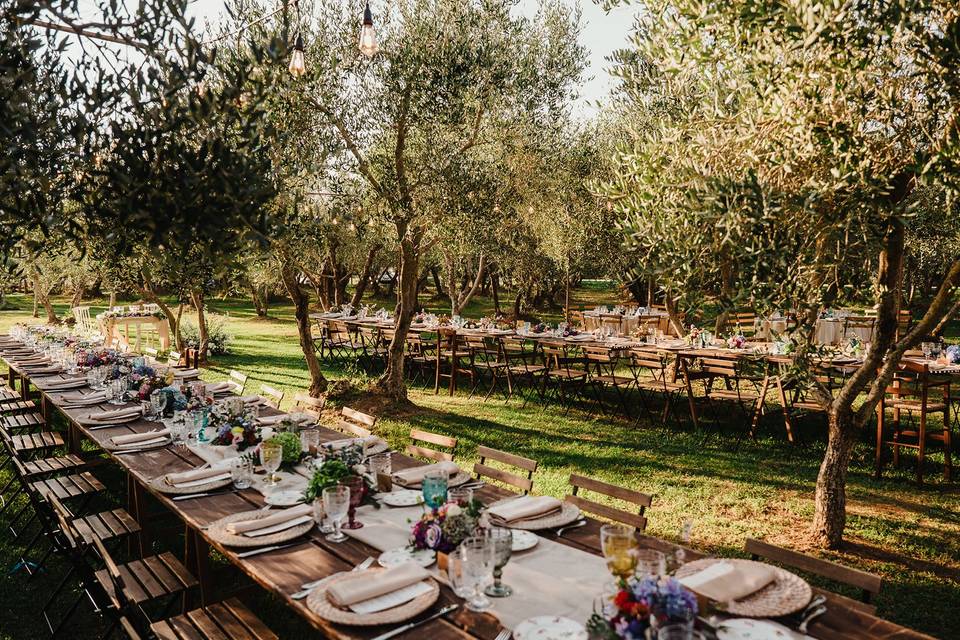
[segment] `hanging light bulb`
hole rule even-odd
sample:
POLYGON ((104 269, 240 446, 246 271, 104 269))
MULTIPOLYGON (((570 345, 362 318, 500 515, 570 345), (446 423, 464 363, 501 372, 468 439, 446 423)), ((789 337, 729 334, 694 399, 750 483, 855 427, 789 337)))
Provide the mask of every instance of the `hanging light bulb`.
POLYGON ((377 53, 379 48, 373 24, 371 12, 368 1, 365 6, 362 26, 360 34, 359 47, 361 53, 368 57, 372 57, 377 53))
POLYGON ((289 72, 295 77, 300 77, 304 75, 305 71, 305 67, 304 46, 302 36, 298 34, 290 61, 289 66, 289 72))

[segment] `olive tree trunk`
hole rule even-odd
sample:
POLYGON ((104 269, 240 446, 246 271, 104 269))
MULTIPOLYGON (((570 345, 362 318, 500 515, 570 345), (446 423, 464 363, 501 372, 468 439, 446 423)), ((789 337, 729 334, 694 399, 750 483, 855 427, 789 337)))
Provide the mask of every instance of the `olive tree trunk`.
POLYGON ((205 310, 204 294, 202 290, 192 290, 190 293, 191 301, 198 314, 198 324, 199 340, 197 360, 206 362, 209 346, 209 333, 206 319, 205 310))
POLYGON ((280 271, 284 285, 294 305, 300 345, 310 374, 311 382, 308 394, 313 397, 319 397, 327 390, 328 382, 322 372, 316 353, 313 341, 311 322, 309 315, 309 296, 303 289, 298 281, 296 269, 286 260, 281 260, 280 271))
POLYGON ((419 254, 414 240, 407 236, 405 228, 400 227, 400 271, 398 281, 397 304, 395 310, 396 324, 394 336, 389 346, 387 367, 377 384, 378 391, 396 402, 407 401, 407 390, 404 378, 405 372, 404 354, 406 339, 418 302, 417 298, 419 271, 419 254))

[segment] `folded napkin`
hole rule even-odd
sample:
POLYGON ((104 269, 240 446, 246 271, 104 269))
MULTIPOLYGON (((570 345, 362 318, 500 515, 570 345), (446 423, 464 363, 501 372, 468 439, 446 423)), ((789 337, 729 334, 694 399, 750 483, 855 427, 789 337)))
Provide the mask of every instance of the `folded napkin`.
POLYGON ((172 486, 176 486, 197 481, 224 475, 225 471, 223 468, 207 468, 203 469, 196 469, 184 472, 166 474, 165 479, 166 483, 172 486))
POLYGON ((264 401, 263 397, 259 395, 250 395, 246 396, 241 396, 240 399, 246 404, 257 404, 264 401))
POLYGON ((380 442, 381 440, 379 436, 373 435, 363 437, 361 438, 348 438, 322 443, 322 447, 336 451, 359 442, 362 442, 365 447, 380 442))
POLYGON ((174 369, 174 377, 195 377, 200 375, 200 370, 191 368, 189 369, 174 369))
POLYGON ((65 394, 60 398, 67 403, 98 403, 106 400, 106 393, 102 391, 98 391, 89 394, 77 393, 65 394))
POLYGON ((166 437, 170 434, 168 429, 154 430, 142 433, 115 436, 110 439, 114 445, 123 445, 144 442, 166 437))
POLYGON ((43 364, 52 362, 45 356, 39 356, 29 357, 23 356, 25 357, 17 357, 12 360, 17 364, 22 365, 43 364))
POLYGON ((776 576, 773 568, 759 563, 742 563, 718 562, 699 572, 679 580, 684 586, 705 597, 717 602, 729 602, 741 599, 758 591, 774 581, 776 576))
POLYGON ((439 470, 446 470, 451 477, 461 471, 457 464, 453 462, 446 461, 438 463, 404 470, 393 473, 393 480, 401 485, 410 486, 421 484, 425 476, 429 472, 439 470))
POLYGON ((206 392, 213 394, 226 392, 232 390, 232 385, 226 382, 217 382, 215 383, 211 383, 206 385, 206 392))
POLYGON ((285 420, 287 421, 301 423, 312 420, 312 418, 308 416, 301 416, 296 419, 290 414, 279 414, 274 416, 263 416, 258 418, 258 422, 262 425, 277 425, 285 420))
POLYGON ((561 510, 562 504, 558 499, 548 496, 524 496, 500 505, 490 507, 487 512, 492 521, 501 524, 513 524, 527 520, 535 520, 555 513, 561 510))
POLYGON ((115 410, 111 410, 93 413, 88 416, 88 419, 96 421, 108 421, 122 419, 126 419, 134 416, 138 416, 142 414, 142 409, 138 406, 133 406, 115 410))
POLYGON ((228 523, 225 528, 227 532, 236 535, 269 527, 279 525, 292 520, 313 514, 313 508, 312 504, 302 504, 297 506, 279 511, 273 515, 263 518, 237 521, 237 522, 228 523))
POLYGON ((87 383, 85 379, 75 378, 70 378, 66 379, 48 380, 38 381, 34 381, 35 384, 44 390, 51 391, 77 388, 87 386, 87 383))
POLYGON ((362 573, 354 577, 336 582, 327 589, 327 596, 331 603, 339 607, 345 607, 390 593, 427 579, 429 575, 426 570, 414 563, 410 562, 377 573, 375 579, 371 579, 371 575, 362 573))
POLYGON ((59 366, 53 365, 40 365, 42 366, 30 367, 22 367, 27 374, 32 375, 38 375, 62 373, 63 369, 59 366))

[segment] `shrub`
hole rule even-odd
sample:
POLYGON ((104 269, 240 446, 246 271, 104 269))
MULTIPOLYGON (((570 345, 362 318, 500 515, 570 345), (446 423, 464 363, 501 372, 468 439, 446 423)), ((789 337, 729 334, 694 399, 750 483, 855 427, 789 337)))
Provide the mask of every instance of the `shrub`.
MULTIPOLYGON (((229 352, 229 345, 233 337, 226 332, 225 319, 221 316, 210 313, 207 317, 207 323, 210 355, 222 355, 229 352)), ((181 325, 181 334, 187 347, 194 349, 199 348, 200 341, 199 328, 196 324, 190 321, 184 321, 181 325)))

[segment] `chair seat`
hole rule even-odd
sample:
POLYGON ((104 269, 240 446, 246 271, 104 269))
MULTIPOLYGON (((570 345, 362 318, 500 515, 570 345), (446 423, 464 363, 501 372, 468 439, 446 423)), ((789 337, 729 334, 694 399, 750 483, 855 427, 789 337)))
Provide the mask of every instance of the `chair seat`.
POLYGON ((503 369, 507 367, 507 363, 503 362, 495 362, 477 361, 473 363, 473 367, 480 369, 485 369, 489 370, 496 369, 503 369))
POLYGON ((818 403, 810 401, 805 401, 801 400, 792 403, 792 408, 805 410, 812 411, 817 411, 822 412, 826 410, 818 403))
MULTIPOLYGON (((889 401, 886 405, 891 408, 912 411, 921 411, 923 408, 923 402, 919 399, 901 399, 897 400, 889 401)), ((926 412, 933 412, 944 411, 946 407, 945 402, 931 402, 927 401, 926 408, 926 412)))
POLYGON ((30 429, 45 425, 45 420, 40 412, 30 412, 28 413, 21 413, 10 415, 0 418, 0 427, 8 431, 14 431, 30 429))
POLYGON ((708 397, 712 398, 730 400, 749 400, 759 398, 759 394, 757 392, 750 390, 743 390, 713 389, 708 393, 708 397))
POLYGON ((630 377, 614 375, 593 375, 590 380, 616 386, 627 385, 634 383, 634 379, 630 377))
POLYGON ((159 640, 194 640, 198 639, 235 640, 278 640, 277 636, 235 597, 210 606, 204 608, 190 611, 185 614, 151 624, 151 630, 159 640))
POLYGON ((507 367, 512 374, 519 375, 533 374, 540 373, 546 370, 546 366, 542 365, 530 365, 526 366, 522 365, 515 365, 507 367))
MULTIPOLYGON (((124 593, 129 600, 138 604, 181 593, 197 585, 197 581, 176 557, 167 551, 161 554, 119 565, 118 569, 123 580, 124 593)), ((112 601, 116 602, 116 592, 106 568, 96 572, 96 578, 112 601)))
POLYGON ((0 401, 0 413, 5 414, 21 413, 29 411, 34 411, 37 407, 35 402, 31 400, 27 400, 15 399, 17 400, 0 401))
POLYGON ((140 531, 139 525, 126 510, 119 508, 111 511, 106 511, 74 519, 72 523, 84 541, 88 544, 93 544, 93 539, 98 537, 102 542, 125 537, 140 531))
POLYGON ((24 462, 24 468, 28 478, 38 477, 64 471, 73 471, 85 466, 86 462, 78 456, 74 454, 63 456, 37 459, 24 462))
POLYGON ((587 371, 573 370, 556 369, 548 371, 549 376, 556 378, 571 380, 582 379, 587 377, 587 371))
POLYGON ((6 385, 0 385, 0 405, 10 402, 22 400, 20 393, 12 389, 6 385))
POLYGON ((638 386, 642 389, 656 391, 675 391, 685 389, 684 383, 680 382, 676 382, 649 380, 642 380, 638 382, 638 386))
POLYGON ((89 472, 48 478, 30 483, 31 489, 45 496, 49 493, 53 493, 56 497, 62 500, 83 496, 103 491, 105 487, 98 479, 89 472))
POLYGON ((64 441, 60 433, 45 431, 43 432, 29 433, 10 436, 11 444, 14 450, 19 453, 28 453, 36 451, 56 448, 64 445, 64 441))

